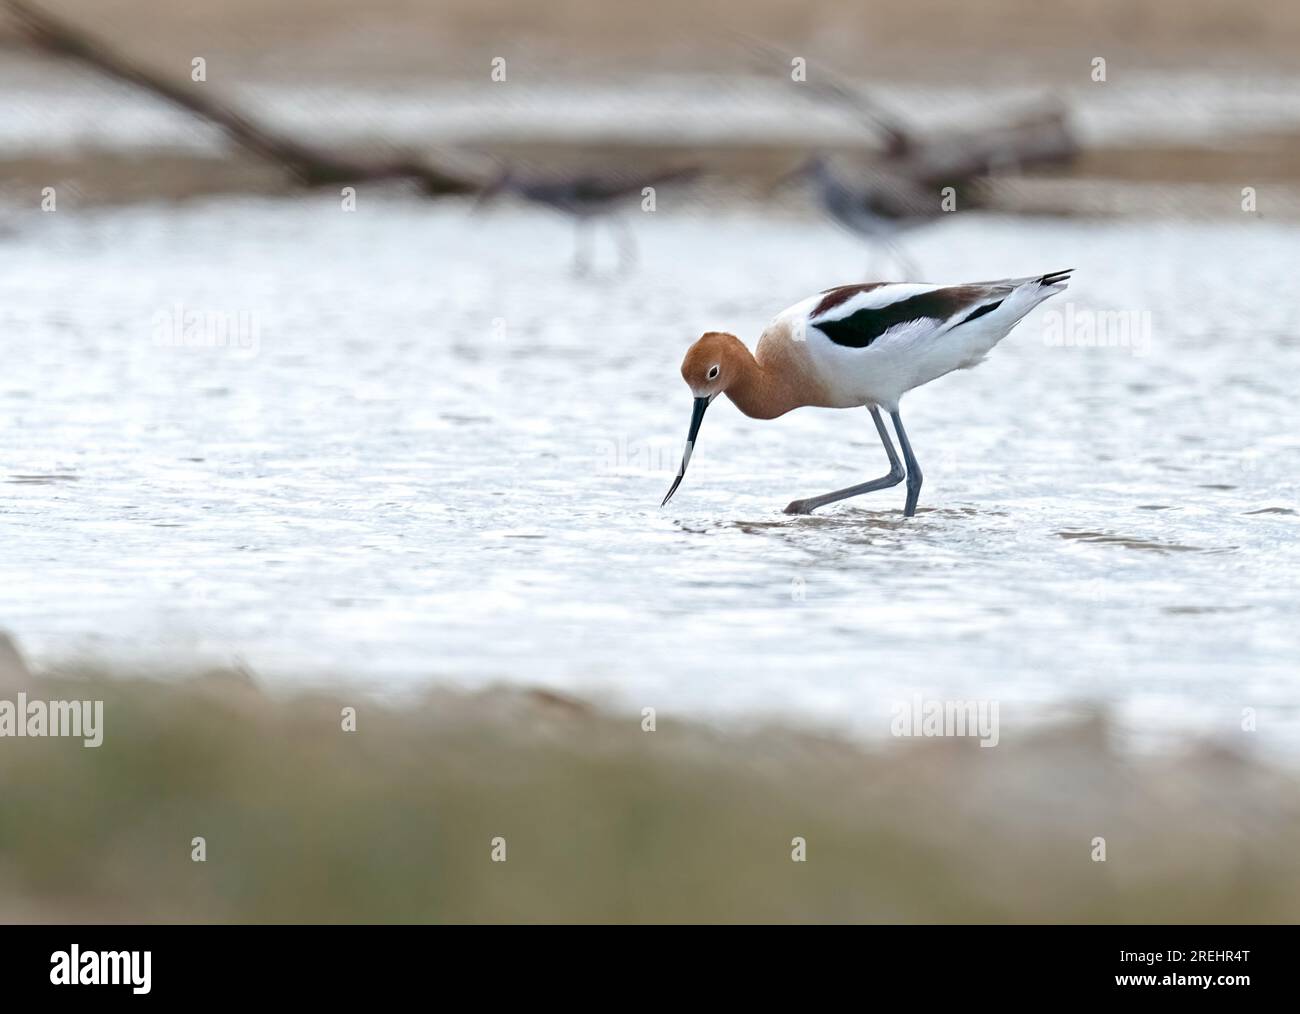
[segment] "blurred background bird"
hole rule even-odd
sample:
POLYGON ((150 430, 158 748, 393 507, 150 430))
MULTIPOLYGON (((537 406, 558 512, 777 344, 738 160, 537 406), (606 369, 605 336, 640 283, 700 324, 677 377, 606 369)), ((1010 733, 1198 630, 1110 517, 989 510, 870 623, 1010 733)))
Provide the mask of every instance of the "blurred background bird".
POLYGON ((657 199, 657 195, 647 192, 667 183, 685 183, 700 174, 697 167, 676 167, 641 174, 609 170, 529 174, 507 165, 499 175, 480 192, 475 207, 481 209, 505 193, 546 207, 572 218, 575 230, 575 244, 572 271, 579 276, 590 273, 594 266, 596 225, 602 221, 608 224, 617 246, 619 271, 629 271, 638 260, 634 233, 623 212, 642 207, 647 199, 657 199))
POLYGON ((935 221, 943 213, 940 193, 927 191, 920 183, 884 166, 856 167, 852 172, 833 167, 830 158, 817 154, 804 162, 784 179, 802 179, 812 187, 819 205, 828 217, 843 229, 865 241, 869 254, 864 276, 882 279, 891 268, 901 272, 901 277, 917 276, 918 268, 896 241, 902 233, 935 221), (875 263, 878 248, 884 248, 886 264, 875 263))
MULTIPOLYGON (((874 250, 883 247, 888 259, 882 270, 898 269, 905 278, 920 271, 898 242, 899 235, 935 221, 947 213, 980 205, 982 183, 990 177, 1018 173, 1021 169, 1069 163, 1078 153, 1078 146, 1063 109, 1049 104, 1016 118, 1005 116, 969 126, 951 126, 925 133, 878 102, 863 89, 844 80, 822 63, 808 67, 806 79, 791 82, 799 95, 822 106, 835 106, 848 113, 874 137, 877 149, 869 159, 834 160, 823 154, 814 155, 778 179, 774 188, 798 179, 810 186, 822 211, 835 223, 866 242, 873 255, 867 266, 867 277, 875 277, 882 269, 874 264, 874 250)), ((760 41, 746 40, 750 53, 768 67, 790 67, 791 55, 760 41)))

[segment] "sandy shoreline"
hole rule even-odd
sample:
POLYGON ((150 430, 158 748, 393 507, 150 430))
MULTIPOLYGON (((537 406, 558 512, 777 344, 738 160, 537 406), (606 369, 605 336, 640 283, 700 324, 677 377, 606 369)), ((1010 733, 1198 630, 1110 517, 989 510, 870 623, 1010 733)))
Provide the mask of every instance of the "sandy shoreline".
MULTIPOLYGON (((175 0, 162 15, 153 0, 40 0, 45 8, 91 27, 150 60, 166 63, 196 53, 212 54, 238 72, 269 78, 319 73, 335 78, 474 78, 493 56, 503 56, 524 68, 595 74, 647 69, 724 69, 743 65, 748 58, 738 43, 753 37, 835 63, 847 75, 866 68, 898 78, 990 81, 1031 74, 1048 81, 1070 76, 1072 64, 1103 55, 1118 65, 1147 69, 1176 66, 1300 67, 1300 11, 1268 0, 1243 0, 1228 6, 1209 0, 1092 0, 1087 4, 1045 5, 1028 0, 1006 0, 972 5, 943 0, 886 0, 862 6, 835 0, 795 4, 778 0, 725 0, 705 5, 679 0, 646 5, 561 0, 539 9, 508 0, 371 0, 285 0, 271 5, 257 0, 175 0)), ((13 38, 0 19, 0 40, 13 38)))
MULTIPOLYGON (((980 207, 1005 213, 1145 217, 1240 218, 1240 180, 1251 179, 1273 221, 1300 219, 1300 158, 1292 158, 1296 138, 1263 138, 1232 153, 1201 150, 1129 149, 1087 152, 1073 169, 981 183, 978 188, 980 207), (1264 165, 1276 166, 1276 172, 1260 171, 1262 149, 1264 165)), ((0 201, 15 210, 35 210, 44 187, 56 187, 64 208, 181 200, 219 196, 291 197, 305 192, 280 167, 235 153, 224 156, 172 150, 84 150, 71 152, 32 153, 0 159, 0 201)), ((701 210, 757 199, 769 205, 776 214, 818 215, 807 194, 768 195, 766 187, 801 156, 803 150, 783 147, 701 150, 697 145, 608 145, 558 140, 553 143, 501 143, 479 147, 475 166, 503 163, 557 167, 599 160, 604 167, 629 170, 678 165, 704 165, 707 173, 672 206, 701 210)), ((395 194, 405 189, 400 186, 384 188, 395 194)))
MULTIPOLYGON (((1285 219, 1300 213, 1300 126, 1290 112, 1300 16, 1261 1, 1235 6, 1230 19, 1211 4, 1172 4, 1165 0, 1059 9, 1010 0, 976 10, 945 3, 873 5, 870 13, 840 3, 671 5, 649 14, 629 5, 550 4, 545 16, 509 3, 326 2, 173 4, 163 19, 145 0, 45 0, 42 6, 166 76, 184 82, 196 53, 208 62, 204 89, 307 142, 361 154, 399 148, 490 173, 495 162, 613 168, 690 164, 702 166, 714 184, 709 201, 759 192, 811 150, 868 154, 877 142, 845 109, 801 101, 771 61, 796 50, 807 55, 813 80, 823 70, 855 82, 922 133, 1058 103, 1067 110, 1083 150, 1071 166, 998 181, 990 206, 1006 212, 1121 214, 1150 200, 1109 191, 1128 185, 1189 185, 1156 203, 1194 215, 1233 212, 1242 186, 1269 188, 1268 213, 1285 219), (1092 53, 1109 62, 1106 82, 1091 80, 1092 53), (510 68, 506 83, 488 83, 493 58, 510 68), (890 39, 864 59, 862 39, 890 39), (756 57, 751 38, 777 46, 756 57), (1194 188, 1222 188, 1202 200, 1194 188)), ((83 67, 32 53, 0 15, 0 41, 13 53, 0 82, 11 104, 0 168, 0 192, 21 204, 43 186, 66 186, 85 204, 176 198, 221 193, 281 194, 294 189, 281 170, 234 150, 215 132, 140 90, 112 82, 83 67)))
POLYGON ((813 733, 771 728, 729 733, 664 715, 647 732, 643 715, 611 713, 551 692, 502 689, 469 695, 439 690, 403 707, 339 693, 264 694, 246 673, 221 672, 165 683, 81 671, 30 678, 27 695, 104 701, 104 741, 94 750, 68 740, 0 741, 5 818, 0 828, 0 920, 103 921, 656 922, 660 921, 1293 922, 1300 909, 1300 882, 1289 859, 1300 845, 1300 788, 1293 777, 1204 745, 1162 757, 1124 758, 1112 748, 1104 719, 1081 719, 987 751, 972 740, 901 739, 872 750, 813 733), (191 860, 193 837, 205 838, 206 862, 191 860), (491 861, 502 840, 507 861, 491 861))

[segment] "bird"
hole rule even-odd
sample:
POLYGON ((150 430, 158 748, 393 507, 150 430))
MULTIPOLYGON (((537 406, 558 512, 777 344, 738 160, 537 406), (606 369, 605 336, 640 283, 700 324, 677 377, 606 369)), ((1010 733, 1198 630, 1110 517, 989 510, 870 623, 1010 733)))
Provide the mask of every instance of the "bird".
POLYGON ((871 244, 879 243, 893 256, 905 274, 914 270, 914 266, 897 244, 897 237, 904 232, 937 220, 944 214, 943 196, 939 188, 928 189, 920 182, 884 166, 861 169, 852 183, 835 172, 824 156, 814 155, 784 178, 801 177, 811 181, 821 206, 829 217, 847 231, 871 244))
POLYGON ((957 209, 958 193, 963 210, 981 203, 981 180, 1012 170, 1069 162, 1079 150, 1063 109, 1047 103, 1016 120, 1005 112, 983 123, 959 126, 951 124, 924 132, 881 104, 859 83, 841 77, 823 61, 808 61, 769 43, 741 34, 736 37, 761 68, 778 69, 793 92, 826 107, 836 107, 854 116, 875 138, 876 151, 869 166, 832 169, 825 156, 815 155, 778 180, 777 185, 800 177, 812 182, 825 214, 866 243, 871 250, 882 246, 907 276, 916 268, 897 243, 898 235, 957 209), (788 74, 795 62, 803 63, 804 75, 796 77, 788 74))
POLYGON ((572 218, 575 224, 575 249, 573 269, 575 275, 585 275, 590 269, 589 251, 583 241, 586 230, 598 219, 604 218, 615 231, 619 252, 620 269, 626 270, 634 265, 636 258, 635 240, 627 221, 617 215, 619 211, 642 201, 645 189, 666 183, 684 181, 697 175, 698 168, 682 167, 641 174, 583 172, 565 175, 527 176, 508 166, 495 179, 480 191, 475 206, 481 206, 503 192, 512 193, 525 200, 548 207, 572 218))
POLYGON ((790 502, 784 513, 802 515, 839 501, 906 482, 905 518, 915 514, 923 477, 900 415, 899 402, 905 393, 955 370, 975 367, 1038 303, 1065 290, 1074 268, 1036 276, 952 285, 877 282, 842 285, 826 289, 781 311, 763 331, 754 354, 731 332, 706 332, 688 348, 680 371, 694 398, 683 463, 660 507, 666 505, 682 483, 707 407, 724 392, 743 414, 755 419, 774 419, 798 407, 868 408, 890 465, 888 475, 832 492, 790 502), (890 440, 881 410, 890 414, 903 460, 890 440))

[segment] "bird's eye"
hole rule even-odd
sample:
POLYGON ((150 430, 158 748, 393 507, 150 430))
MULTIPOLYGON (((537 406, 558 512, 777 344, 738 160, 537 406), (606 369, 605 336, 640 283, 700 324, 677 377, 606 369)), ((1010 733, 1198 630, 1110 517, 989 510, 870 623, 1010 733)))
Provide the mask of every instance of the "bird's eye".
POLYGON ((719 375, 720 369, 720 365, 715 365, 710 368, 707 375, 707 379, 710 380, 716 379, 719 375))

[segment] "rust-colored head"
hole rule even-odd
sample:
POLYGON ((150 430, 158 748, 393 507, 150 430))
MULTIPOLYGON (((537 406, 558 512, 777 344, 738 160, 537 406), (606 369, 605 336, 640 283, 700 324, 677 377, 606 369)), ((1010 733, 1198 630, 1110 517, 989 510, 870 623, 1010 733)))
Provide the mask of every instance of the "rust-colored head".
POLYGON ((661 506, 667 503, 680 485, 688 465, 703 417, 710 403, 739 377, 746 349, 736 336, 722 332, 707 332, 688 349, 681 368, 682 376, 691 389, 694 399, 686 446, 681 467, 661 506))
POLYGON ((681 374, 696 398, 714 398, 738 378, 743 360, 744 345, 736 336, 723 332, 707 332, 691 345, 686 354, 681 367, 681 374))

